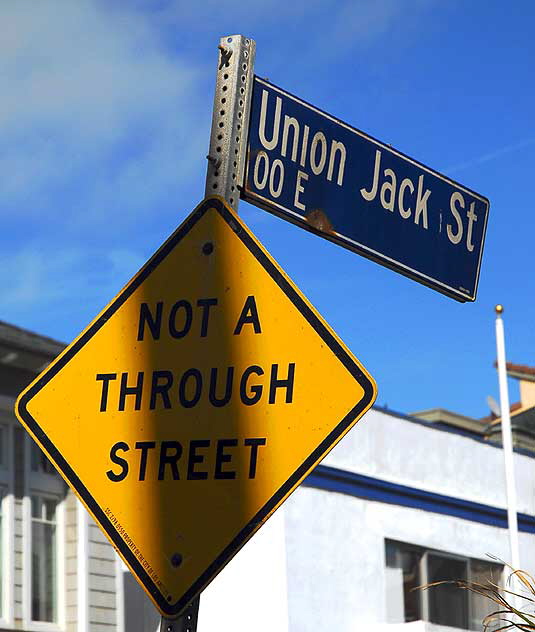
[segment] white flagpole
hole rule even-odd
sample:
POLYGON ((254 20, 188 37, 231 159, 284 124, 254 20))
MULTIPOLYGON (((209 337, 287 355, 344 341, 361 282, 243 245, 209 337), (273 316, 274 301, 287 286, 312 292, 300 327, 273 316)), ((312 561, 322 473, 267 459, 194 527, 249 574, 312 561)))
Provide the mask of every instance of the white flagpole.
POLYGON ((495 309, 496 313, 496 332, 497 362, 500 397, 502 440, 505 467, 505 471, 507 498, 507 509, 511 556, 511 565, 515 570, 520 568, 517 514, 517 505, 515 481, 510 413, 510 408, 507 381, 505 348, 504 327, 502 318, 503 306, 498 304, 495 309))

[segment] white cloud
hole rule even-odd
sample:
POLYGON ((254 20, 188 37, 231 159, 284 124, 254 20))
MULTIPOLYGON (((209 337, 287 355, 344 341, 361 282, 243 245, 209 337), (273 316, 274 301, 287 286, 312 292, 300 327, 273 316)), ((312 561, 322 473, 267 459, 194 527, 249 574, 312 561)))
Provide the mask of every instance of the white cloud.
POLYGON ((60 305, 70 303, 78 306, 81 299, 86 303, 94 301, 101 302, 111 298, 143 265, 144 259, 141 254, 126 248, 107 251, 71 248, 57 251, 50 249, 27 247, 10 256, 0 270, 0 314, 24 312, 31 308, 43 311, 58 309, 60 305))
MULTIPOLYGON (((1 4, 0 75, 3 86, 0 104, 0 125, 3 141, 0 151, 0 196, 3 203, 7 200, 27 199, 32 193, 60 186, 74 177, 99 179, 99 167, 109 167, 99 186, 119 187, 143 180, 143 188, 156 188, 172 176, 167 161, 179 146, 184 151, 184 137, 194 126, 197 110, 191 102, 196 98, 197 69, 166 49, 149 21, 134 13, 106 11, 105 6, 87 0, 44 2, 20 1, 1 4)), ((197 140, 192 134, 194 148, 197 140)))

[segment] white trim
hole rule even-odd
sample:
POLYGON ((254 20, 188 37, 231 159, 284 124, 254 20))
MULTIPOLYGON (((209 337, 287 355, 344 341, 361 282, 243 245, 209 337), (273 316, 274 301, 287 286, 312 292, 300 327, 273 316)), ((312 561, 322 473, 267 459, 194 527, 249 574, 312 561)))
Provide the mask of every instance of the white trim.
POLYGON ((23 628, 31 632, 59 632, 65 629, 66 616, 65 607, 65 498, 62 493, 43 491, 36 486, 31 486, 32 478, 43 476, 32 472, 31 467, 31 437, 25 432, 24 439, 24 496, 22 506, 23 532, 23 576, 22 599, 22 614, 23 628), (31 587, 32 575, 31 571, 32 549, 32 529, 31 496, 32 491, 39 495, 57 500, 56 515, 56 567, 57 589, 56 594, 57 622, 40 622, 31 620, 31 587))
POLYGON ((77 619, 77 628, 78 632, 89 632, 89 593, 88 570, 89 556, 88 537, 89 531, 87 510, 77 498, 76 504, 77 508, 77 619))
POLYGON ((15 597, 14 593, 15 575, 15 509, 14 486, 14 458, 13 423, 1 421, 6 431, 5 441, 6 445, 6 469, 5 474, 2 478, 2 485, 6 491, 1 503, 2 516, 1 535, 1 543, 2 557, 1 576, 2 606, 0 620, 0 628, 14 628, 14 603, 15 597))
POLYGON ((124 589, 124 574, 126 567, 118 555, 116 555, 115 566, 115 586, 116 608, 116 632, 126 632, 125 627, 125 612, 124 589))
POLYGON ((27 438, 25 434, 24 443, 24 459, 25 463, 24 472, 24 477, 25 481, 24 488, 24 496, 22 502, 22 527, 23 531, 22 536, 23 549, 22 560, 22 614, 23 626, 26 630, 29 626, 31 607, 31 502, 27 488, 27 479, 29 471, 28 462, 30 455, 30 451, 27 438))

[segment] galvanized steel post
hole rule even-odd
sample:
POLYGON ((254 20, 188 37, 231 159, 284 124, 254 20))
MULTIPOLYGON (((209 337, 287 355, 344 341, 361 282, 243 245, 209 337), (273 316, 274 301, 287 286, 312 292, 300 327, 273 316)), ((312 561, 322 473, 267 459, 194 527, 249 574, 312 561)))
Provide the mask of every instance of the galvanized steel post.
MULTIPOLYGON (((245 169, 246 147, 253 80, 256 46, 255 41, 242 35, 233 35, 220 38, 219 53, 213 109, 211 136, 207 158, 208 162, 205 190, 205 196, 216 195, 223 197, 232 208, 237 212, 240 196, 240 189, 243 185, 245 169)), ((196 632, 200 597, 198 595, 178 618, 173 619, 165 617, 161 617, 160 632, 196 632)))
POLYGON ((221 37, 219 48, 219 58, 213 109, 212 127, 210 140, 205 196, 217 194, 222 197, 237 211, 239 202, 239 190, 243 185, 245 167, 246 147, 256 48, 254 40, 240 35, 221 37))

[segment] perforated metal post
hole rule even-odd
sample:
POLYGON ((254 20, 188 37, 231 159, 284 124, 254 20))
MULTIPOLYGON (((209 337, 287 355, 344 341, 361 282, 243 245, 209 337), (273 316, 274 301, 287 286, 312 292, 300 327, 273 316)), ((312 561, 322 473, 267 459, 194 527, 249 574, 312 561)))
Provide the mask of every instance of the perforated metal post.
MULTIPOLYGON (((256 46, 254 40, 241 35, 231 35, 220 39, 212 122, 205 192, 206 196, 215 194, 223 197, 237 212, 240 197, 239 188, 243 186, 247 138, 256 46)), ((161 617, 160 632, 196 632, 200 597, 198 595, 177 619, 161 617)))
POLYGON ((254 40, 241 35, 231 35, 220 39, 212 124, 205 191, 207 195, 217 194, 224 198, 234 210, 238 210, 239 198, 239 188, 243 185, 248 124, 254 72, 254 65, 256 46, 254 40))
POLYGON ((177 619, 170 619, 166 617, 161 617, 160 632, 196 632, 200 597, 198 596, 193 601, 183 612, 177 619))

